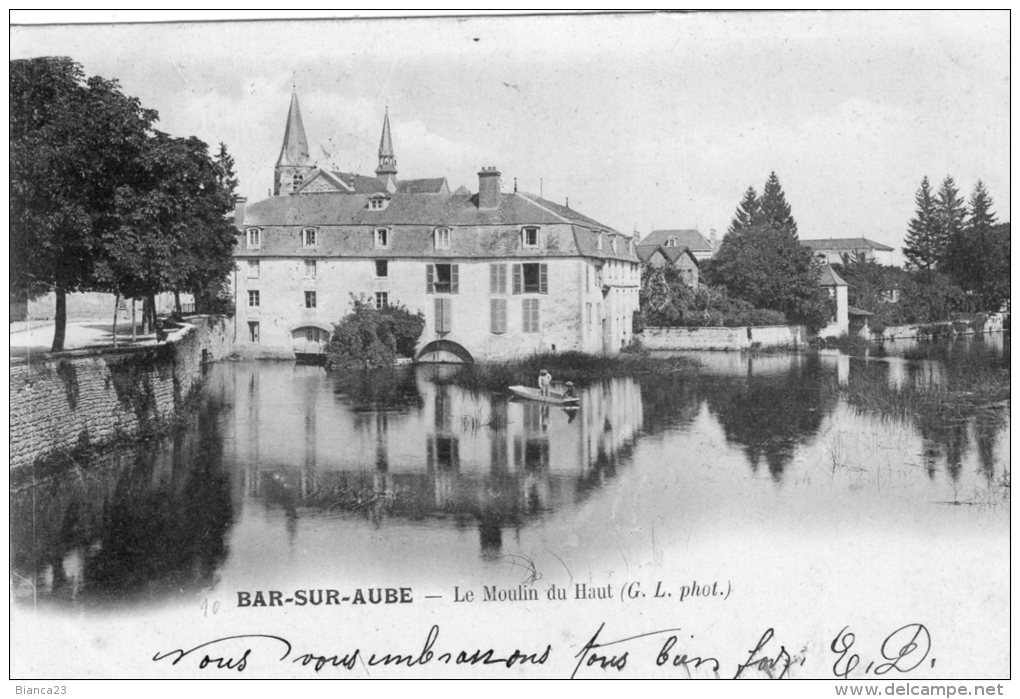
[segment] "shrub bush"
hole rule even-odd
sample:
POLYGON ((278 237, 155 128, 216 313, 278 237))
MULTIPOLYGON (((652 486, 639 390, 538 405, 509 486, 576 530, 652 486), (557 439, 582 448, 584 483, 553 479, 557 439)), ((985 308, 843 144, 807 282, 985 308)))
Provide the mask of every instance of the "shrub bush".
POLYGON ((420 313, 412 313, 402 305, 395 305, 382 309, 376 309, 373 303, 365 298, 352 296, 353 310, 336 324, 327 349, 325 362, 327 370, 333 371, 375 369, 393 365, 398 356, 412 356, 416 345, 425 325, 424 316, 420 313))

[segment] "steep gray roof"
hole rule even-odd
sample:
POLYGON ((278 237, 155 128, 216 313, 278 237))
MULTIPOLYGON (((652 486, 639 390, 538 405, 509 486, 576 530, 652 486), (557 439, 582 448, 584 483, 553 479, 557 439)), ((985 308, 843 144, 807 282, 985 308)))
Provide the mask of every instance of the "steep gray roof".
POLYGON ((665 245, 667 239, 676 236, 679 249, 688 248, 693 251, 709 251, 713 249, 710 241, 695 229, 661 229, 653 231, 640 240, 639 247, 646 248, 653 250, 661 245, 665 245))
POLYGON ((629 238, 579 213, 540 198, 520 193, 501 193, 497 208, 478 209, 476 195, 401 193, 392 193, 385 210, 368 209, 369 195, 335 192, 274 197, 253 204, 246 209, 242 228, 257 227, 263 229, 262 246, 258 251, 245 249, 243 237, 236 249, 237 257, 293 256, 384 257, 561 257, 581 255, 594 258, 638 261, 635 253, 631 252, 629 238), (527 225, 542 226, 545 244, 539 249, 522 249, 520 243, 520 228, 527 225), (433 230, 441 226, 451 227, 450 250, 434 250, 433 230), (379 249, 374 246, 374 230, 377 226, 391 228, 389 248, 379 249), (316 248, 303 248, 301 233, 303 227, 319 228, 316 248), (616 252, 611 248, 614 237, 618 243, 616 252), (600 231, 603 236, 602 249, 598 244, 600 231))
POLYGON ((682 255, 687 254, 697 267, 699 266, 697 260, 688 248, 666 247, 662 245, 656 246, 639 245, 636 248, 637 255, 642 262, 647 262, 657 251, 662 253, 660 254, 673 265, 682 255))
POLYGON ((854 237, 852 238, 836 238, 801 240, 802 245, 806 245, 814 250, 832 250, 836 251, 843 250, 849 251, 862 250, 893 251, 893 248, 878 242, 862 237, 854 237))

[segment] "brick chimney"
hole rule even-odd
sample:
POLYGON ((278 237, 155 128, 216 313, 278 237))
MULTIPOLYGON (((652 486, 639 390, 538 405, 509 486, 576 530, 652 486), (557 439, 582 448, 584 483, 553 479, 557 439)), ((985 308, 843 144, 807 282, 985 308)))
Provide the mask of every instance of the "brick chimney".
POLYGON ((500 172, 493 166, 483 166, 481 170, 478 174, 479 178, 478 207, 482 209, 492 209, 497 208, 499 202, 500 192, 500 172))
POLYGON ((239 226, 244 224, 245 217, 245 211, 247 199, 244 197, 235 197, 235 206, 234 223, 239 226))

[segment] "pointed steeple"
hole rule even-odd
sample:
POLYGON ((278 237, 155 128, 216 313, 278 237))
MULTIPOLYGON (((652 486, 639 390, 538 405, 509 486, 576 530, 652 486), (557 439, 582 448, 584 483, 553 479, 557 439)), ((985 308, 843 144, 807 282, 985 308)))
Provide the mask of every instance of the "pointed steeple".
POLYGON ((290 104, 282 147, 277 163, 277 167, 282 166, 311 165, 308 144, 300 112, 297 95, 293 92, 290 104))
POLYGON ((387 109, 385 113, 382 132, 378 154, 378 166, 375 172, 379 180, 395 180, 397 172, 397 165, 393 147, 387 109))
POLYGON ((275 167, 273 195, 289 195, 299 188, 307 176, 316 166, 310 156, 308 144, 300 112, 296 90, 292 94, 281 151, 275 167))

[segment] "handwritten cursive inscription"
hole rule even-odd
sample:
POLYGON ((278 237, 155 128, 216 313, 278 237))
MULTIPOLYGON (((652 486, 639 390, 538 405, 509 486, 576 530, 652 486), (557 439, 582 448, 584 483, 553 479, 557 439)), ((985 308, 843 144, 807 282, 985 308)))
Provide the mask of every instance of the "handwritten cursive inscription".
MULTIPOLYGON (((879 648, 881 658, 867 661, 867 665, 859 673, 864 676, 882 676, 894 671, 906 673, 916 669, 927 659, 931 649, 931 637, 927 628, 921 623, 911 623, 900 627, 888 635, 879 648)), ((831 668, 835 676, 846 679, 861 666, 863 661, 860 655, 852 650, 856 641, 856 635, 851 631, 849 626, 845 626, 830 643, 830 650, 838 656, 831 668)), ((929 663, 933 667, 936 661, 933 657, 929 663)))

